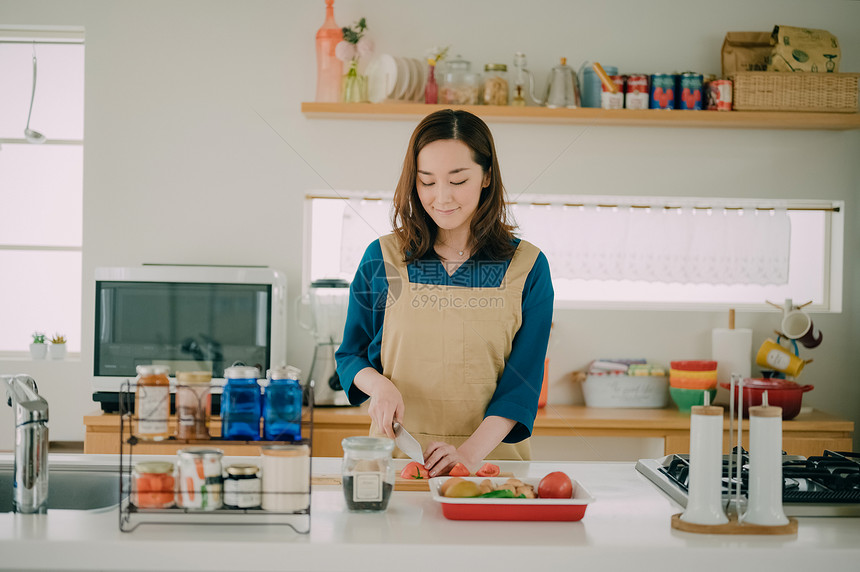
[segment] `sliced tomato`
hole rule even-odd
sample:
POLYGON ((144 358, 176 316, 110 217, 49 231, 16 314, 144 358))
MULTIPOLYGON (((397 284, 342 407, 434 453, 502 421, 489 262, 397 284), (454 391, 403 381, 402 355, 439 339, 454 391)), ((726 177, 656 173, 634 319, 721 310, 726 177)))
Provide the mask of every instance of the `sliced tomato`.
POLYGON ((417 462, 413 461, 405 466, 400 475, 404 479, 429 479, 429 472, 424 466, 417 462))
POLYGON ((462 477, 470 475, 470 472, 466 466, 461 463, 456 463, 449 473, 450 476, 457 476, 462 477))
POLYGON ((497 477, 500 473, 500 467, 494 464, 490 463, 486 463, 476 472, 476 476, 483 477, 497 477))

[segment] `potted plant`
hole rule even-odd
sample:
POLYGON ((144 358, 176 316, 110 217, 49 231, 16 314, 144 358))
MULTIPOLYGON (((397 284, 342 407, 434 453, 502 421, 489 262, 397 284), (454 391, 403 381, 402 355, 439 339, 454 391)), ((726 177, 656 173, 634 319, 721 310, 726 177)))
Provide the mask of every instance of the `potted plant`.
POLYGON ((48 349, 51 359, 63 359, 66 354, 66 343, 67 339, 63 334, 56 333, 50 340, 51 344, 48 349))
POLYGON ((47 351, 47 346, 45 342, 45 334, 40 332, 34 332, 32 335, 33 342, 29 345, 31 357, 38 360, 45 359, 47 351))

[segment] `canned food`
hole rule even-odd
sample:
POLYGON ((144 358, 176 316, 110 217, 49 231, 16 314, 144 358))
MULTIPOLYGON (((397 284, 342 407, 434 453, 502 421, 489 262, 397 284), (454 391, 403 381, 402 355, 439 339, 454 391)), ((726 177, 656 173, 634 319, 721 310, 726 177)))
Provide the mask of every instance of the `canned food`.
POLYGON ((173 506, 175 493, 174 464, 169 462, 148 461, 136 463, 133 469, 133 483, 130 496, 132 504, 139 508, 167 508, 173 506))
POLYGON ((243 509, 248 508, 259 508, 261 504, 261 480, 259 474, 259 467, 251 464, 235 464, 227 467, 224 483, 224 507, 243 509))
POLYGON ((652 74, 651 79, 649 105, 650 109, 674 109, 675 99, 675 78, 674 74, 664 74, 652 74))
POLYGON ((178 480, 177 505, 181 507, 198 510, 215 510, 221 507, 223 503, 222 496, 223 488, 222 465, 223 452, 218 449, 188 448, 177 451, 178 463, 178 480))
POLYGON ((632 74, 627 76, 625 95, 625 107, 628 109, 648 109, 649 105, 649 83, 648 76, 643 74, 632 74))
POLYGON ((601 82, 601 107, 604 109, 622 109, 624 104, 624 75, 612 75, 608 77, 615 83, 618 88, 617 92, 613 93, 601 82))
POLYGON ((732 80, 721 80, 710 81, 707 92, 707 110, 730 111, 732 108, 732 80))
POLYGON ((680 75, 679 81, 678 98, 678 103, 677 108, 683 110, 701 110, 703 98, 703 75, 691 72, 687 72, 680 75))

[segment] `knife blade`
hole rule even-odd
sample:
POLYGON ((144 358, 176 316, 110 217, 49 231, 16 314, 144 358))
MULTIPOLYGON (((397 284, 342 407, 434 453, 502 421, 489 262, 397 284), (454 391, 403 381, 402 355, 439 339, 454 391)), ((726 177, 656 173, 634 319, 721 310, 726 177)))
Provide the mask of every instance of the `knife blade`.
POLYGON ((395 444, 401 451, 414 461, 424 464, 424 460, 423 451, 418 441, 413 437, 408 432, 400 423, 394 421, 393 426, 395 437, 395 444))

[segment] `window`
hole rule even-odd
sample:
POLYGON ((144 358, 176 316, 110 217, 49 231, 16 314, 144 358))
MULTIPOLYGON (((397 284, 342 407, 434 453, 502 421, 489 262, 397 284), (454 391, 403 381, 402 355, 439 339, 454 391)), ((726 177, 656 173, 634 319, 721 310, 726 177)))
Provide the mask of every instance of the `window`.
MULTIPOLYGON (((760 199, 705 199, 657 197, 589 197, 556 195, 520 197, 511 207, 522 237, 535 243, 548 255, 556 294, 556 308, 715 309, 730 307, 753 310, 767 308, 767 300, 780 303, 786 298, 813 302, 812 309, 841 312, 842 253, 844 206, 840 201, 779 201, 760 199), (586 258, 596 252, 611 263, 609 270, 586 258), (670 264, 681 265, 690 272, 673 272, 670 264)), ((306 202, 306 282, 325 277, 352 278, 367 244, 390 231, 391 194, 327 192, 309 195, 306 202)))
POLYGON ((0 74, 3 78, 3 88, 0 92, 0 212, 4 213, 0 231, 0 266, 3 278, 0 282, 0 352, 25 352, 35 330, 51 336, 57 332, 67 336, 69 352, 80 352, 81 313, 84 51, 83 32, 65 30, 43 31, 0 29, 0 74), (43 134, 47 139, 41 144, 29 143, 25 136, 34 76, 34 59, 36 82, 29 128, 43 134))

